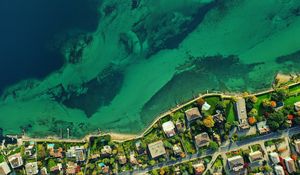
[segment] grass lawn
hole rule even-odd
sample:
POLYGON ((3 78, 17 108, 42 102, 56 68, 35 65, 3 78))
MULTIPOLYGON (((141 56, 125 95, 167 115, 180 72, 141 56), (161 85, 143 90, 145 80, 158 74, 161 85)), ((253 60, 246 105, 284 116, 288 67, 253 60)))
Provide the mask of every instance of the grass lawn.
POLYGON ((223 160, 221 156, 219 156, 214 163, 213 167, 216 168, 224 167, 223 166, 222 160, 223 162, 223 160))
POLYGON ((151 131, 146 134, 143 138, 142 140, 147 144, 160 140, 163 140, 165 138, 163 133, 162 128, 158 127, 159 128, 151 128, 151 131))
POLYGON ((289 92, 292 94, 295 94, 300 93, 300 85, 296 85, 294 86, 289 88, 289 92))
POLYGON ((253 152, 261 150, 261 146, 258 144, 254 145, 251 146, 253 152))
POLYGON ((294 96, 290 97, 284 101, 285 105, 295 105, 293 104, 297 102, 300 101, 300 95, 296 96, 294 96))
POLYGON ((226 108, 227 118, 227 122, 232 123, 235 121, 235 114, 234 110, 233 103, 229 103, 226 108))
POLYGON ((0 163, 4 162, 5 160, 3 155, 1 153, 0 155, 0 163))

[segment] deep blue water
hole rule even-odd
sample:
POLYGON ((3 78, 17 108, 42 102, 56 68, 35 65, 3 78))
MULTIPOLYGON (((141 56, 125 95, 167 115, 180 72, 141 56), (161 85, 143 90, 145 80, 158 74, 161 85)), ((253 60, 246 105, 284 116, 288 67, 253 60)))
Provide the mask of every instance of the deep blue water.
POLYGON ((64 36, 65 33, 72 30, 89 31, 95 30, 98 24, 99 19, 99 15, 97 11, 97 7, 101 0, 0 0, 0 92, 6 87, 21 80, 29 78, 43 78, 55 70, 59 69, 64 63, 63 57, 58 49, 48 49, 53 47, 54 37, 59 35, 64 36))

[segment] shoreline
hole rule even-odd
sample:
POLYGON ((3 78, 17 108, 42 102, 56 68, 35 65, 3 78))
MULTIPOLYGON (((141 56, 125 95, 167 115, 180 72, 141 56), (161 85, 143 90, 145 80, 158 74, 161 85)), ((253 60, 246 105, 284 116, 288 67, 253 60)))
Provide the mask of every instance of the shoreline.
MULTIPOLYGON (((237 96, 241 96, 244 94, 242 93, 230 93, 228 94, 220 92, 215 92, 209 93, 208 89, 206 94, 200 94, 187 102, 176 106, 176 107, 172 108, 158 116, 139 134, 122 133, 112 132, 104 132, 100 134, 89 134, 82 138, 75 139, 73 138, 67 139, 69 138, 64 138, 62 139, 56 136, 49 136, 45 138, 34 138, 26 136, 22 136, 22 141, 26 141, 47 142, 75 142, 80 143, 87 142, 92 137, 98 137, 106 135, 110 135, 113 142, 114 141, 119 142, 123 142, 144 137, 144 136, 155 123, 156 123, 162 118, 173 113, 174 112, 196 101, 201 98, 204 98, 210 96, 219 96, 222 98, 233 98, 237 96)), ((249 95, 259 96, 275 91, 274 87, 275 83, 273 83, 270 88, 270 89, 254 93, 249 95)), ((274 80, 280 81, 282 77, 286 80, 287 75, 288 76, 292 77, 291 75, 281 74, 283 73, 279 73, 276 75, 274 80)), ((294 86, 300 84, 299 80, 292 82, 290 81, 294 81, 291 79, 288 81, 284 83, 290 83, 291 84, 283 85, 289 87, 294 86)), ((282 84, 279 85, 283 86, 282 84)))

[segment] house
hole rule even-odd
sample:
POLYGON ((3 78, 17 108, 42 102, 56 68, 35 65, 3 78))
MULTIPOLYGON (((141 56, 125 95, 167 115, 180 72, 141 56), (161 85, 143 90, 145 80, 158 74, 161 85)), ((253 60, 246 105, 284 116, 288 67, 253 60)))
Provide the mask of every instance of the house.
POLYGON ((144 153, 144 149, 142 148, 141 141, 139 140, 136 142, 135 143, 136 150, 138 154, 143 154, 144 153))
POLYGON ((59 163, 55 166, 50 168, 50 172, 54 173, 57 172, 61 172, 62 170, 62 165, 63 164, 59 163))
POLYGON ((184 153, 180 145, 181 144, 175 144, 172 148, 173 151, 175 155, 179 156, 183 155, 181 154, 184 153))
POLYGON ((195 136, 195 138, 196 146, 199 147, 208 146, 210 141, 211 141, 207 133, 205 132, 202 133, 195 136))
POLYGON ((63 158, 62 152, 63 154, 63 149, 60 147, 57 149, 54 148, 55 144, 51 143, 49 144, 47 144, 47 150, 49 150, 50 157, 51 156, 57 158, 63 158))
POLYGON ((243 169, 244 167, 244 160, 242 156, 238 155, 239 156, 233 156, 235 157, 228 158, 228 163, 230 170, 237 172, 243 169))
POLYGON ((123 165, 127 163, 127 160, 125 155, 119 155, 118 159, 120 164, 123 165))
POLYGON ((41 168, 41 172, 40 170, 41 175, 47 175, 48 174, 47 169, 48 168, 45 167, 41 168))
POLYGON ((32 156, 33 154, 33 149, 35 145, 35 143, 34 142, 30 142, 29 145, 30 146, 25 147, 25 154, 29 156, 32 156))
POLYGON ((202 105, 201 110, 204 111, 208 111, 211 107, 211 105, 210 105, 206 102, 202 105))
POLYGON ((0 164, 0 174, 3 175, 8 175, 11 171, 10 167, 8 166, 7 162, 3 162, 1 163, 0 164))
POLYGON ((250 127, 249 122, 248 124, 247 117, 246 106, 245 99, 243 98, 238 98, 235 104, 235 109, 238 117, 239 127, 241 129, 249 129, 250 127))
POLYGON ((270 158, 274 164, 277 164, 281 161, 280 160, 279 156, 277 152, 272 152, 269 154, 270 158))
POLYGON ((27 163, 25 166, 26 171, 27 175, 34 175, 38 174, 39 171, 38 168, 37 162, 33 162, 31 163, 27 163))
POLYGON ((295 147, 295 148, 298 154, 299 153, 300 155, 300 140, 298 139, 294 141, 295 147))
POLYGON ((266 121, 260 121, 262 122, 259 122, 255 125, 257 126, 257 130, 258 130, 260 134, 264 134, 270 132, 270 128, 269 127, 266 123, 266 121))
POLYGON ((173 122, 171 121, 169 121, 164 123, 163 122, 162 126, 164 133, 168 136, 166 137, 171 137, 175 135, 176 134, 175 131, 175 126, 173 122))
POLYGON ((175 124, 176 126, 177 131, 180 132, 184 132, 186 130, 186 126, 185 125, 181 120, 177 120, 175 124))
POLYGON ((78 162, 83 161, 85 161, 86 157, 86 151, 84 147, 85 146, 71 146, 73 147, 69 147, 71 148, 67 150, 66 155, 67 158, 76 158, 77 163, 78 162))
POLYGON ((205 170, 206 169, 204 164, 202 163, 197 163, 199 164, 194 164, 193 166, 195 174, 195 175, 199 175, 203 173, 205 170))
POLYGON ((225 120, 225 119, 221 112, 219 111, 216 112, 218 113, 212 116, 215 123, 217 123, 222 124, 225 120))
POLYGON ((213 138, 220 146, 221 144, 221 138, 219 134, 213 133, 213 138))
POLYGON ((77 163, 72 162, 68 162, 67 165, 66 174, 69 175, 75 175, 78 171, 78 169, 77 171, 78 167, 77 163))
POLYGON ((112 154, 112 150, 110 146, 109 145, 105 145, 101 150, 101 154, 104 155, 108 155, 112 154))
POLYGON ((148 148, 151 156, 152 158, 156 158, 162 155, 166 154, 166 151, 163 143, 162 140, 160 140, 153 143, 149 144, 148 143, 148 148))
POLYGON ((300 111, 300 101, 295 103, 294 102, 294 106, 296 111, 300 111))
POLYGON ((286 167, 288 171, 288 172, 292 174, 292 173, 296 172, 296 168, 294 160, 290 157, 288 157, 284 159, 286 167))
POLYGON ((137 158, 136 160, 135 154, 136 153, 132 152, 130 154, 130 163, 134 165, 137 165, 138 163, 137 158))
POLYGON ((198 108, 197 107, 193 107, 195 108, 192 108, 188 110, 185 111, 185 113, 187 121, 189 121, 189 122, 198 118, 202 118, 202 115, 200 113, 198 108))
POLYGON ((8 158, 10 164, 12 168, 17 168, 23 165, 23 161, 20 153, 16 153, 18 154, 13 155, 8 158))
POLYGON ((283 167, 279 165, 275 165, 277 166, 274 166, 274 170, 276 175, 285 175, 285 173, 283 167))
POLYGON ((251 163, 257 161, 262 160, 263 159, 263 155, 261 151, 257 151, 249 153, 249 159, 251 163))

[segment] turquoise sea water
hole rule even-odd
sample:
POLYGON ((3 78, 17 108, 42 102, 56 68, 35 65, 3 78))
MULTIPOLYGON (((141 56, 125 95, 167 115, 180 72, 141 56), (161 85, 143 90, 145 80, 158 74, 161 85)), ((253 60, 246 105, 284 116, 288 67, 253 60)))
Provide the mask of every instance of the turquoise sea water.
MULTIPOLYGON (((65 62, 59 71, 55 71, 40 80, 26 80, 12 86, 3 93, 0 105, 0 128, 4 129, 5 133, 16 133, 23 131, 32 136, 65 135, 68 127, 71 131, 71 136, 76 137, 99 130, 129 133, 139 133, 159 114, 205 91, 240 92, 248 91, 253 92, 269 88, 277 72, 290 73, 297 73, 300 69, 299 51, 300 47, 300 2, 296 0, 254 0, 250 1, 242 0, 137 0, 105 0, 98 4, 88 7, 94 9, 95 14, 84 16, 67 16, 74 24, 81 26, 92 25, 92 30, 81 30, 80 34, 70 36, 62 42, 61 34, 53 38, 54 47, 64 56, 65 62), (83 19, 91 19, 92 24, 80 23, 83 19), (95 23, 94 16, 99 17, 95 23)), ((74 33, 75 29, 71 24, 66 33, 74 33)), ((39 49, 34 42, 31 47, 39 49)), ((44 66, 36 66, 44 71, 44 66)))

